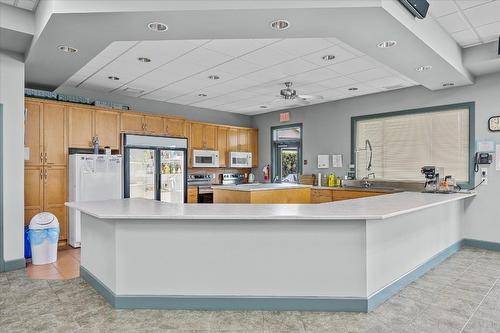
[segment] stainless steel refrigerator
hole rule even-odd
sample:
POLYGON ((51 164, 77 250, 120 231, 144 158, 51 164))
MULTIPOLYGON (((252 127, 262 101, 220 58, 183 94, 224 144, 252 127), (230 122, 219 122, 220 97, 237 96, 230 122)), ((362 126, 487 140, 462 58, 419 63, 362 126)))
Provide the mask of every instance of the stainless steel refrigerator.
POLYGON ((151 136, 145 135, 123 134, 122 140, 124 163, 124 198, 142 198, 159 200, 164 202, 179 203, 183 203, 187 202, 187 139, 183 138, 151 136))

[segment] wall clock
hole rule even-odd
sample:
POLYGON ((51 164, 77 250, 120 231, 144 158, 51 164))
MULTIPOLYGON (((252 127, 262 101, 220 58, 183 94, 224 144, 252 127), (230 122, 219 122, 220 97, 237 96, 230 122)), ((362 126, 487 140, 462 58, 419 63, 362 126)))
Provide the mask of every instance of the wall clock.
POLYGON ((492 131, 500 131, 500 116, 494 116, 490 118, 489 117, 488 126, 489 130, 492 131))

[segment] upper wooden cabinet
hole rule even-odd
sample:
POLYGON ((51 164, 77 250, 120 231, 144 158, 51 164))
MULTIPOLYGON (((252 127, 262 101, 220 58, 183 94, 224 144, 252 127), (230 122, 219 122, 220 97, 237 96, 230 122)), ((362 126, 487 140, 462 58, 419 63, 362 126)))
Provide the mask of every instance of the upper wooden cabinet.
POLYGON ((68 133, 69 139, 68 146, 72 148, 88 148, 92 147, 92 141, 94 137, 98 138, 100 147, 108 146, 112 149, 119 149, 119 124, 120 114, 118 111, 77 107, 70 106, 68 110, 68 133))
POLYGON ((121 116, 121 124, 120 128, 121 132, 141 133, 145 131, 143 116, 142 114, 138 114, 126 112, 124 112, 121 116))
POLYGON ((87 148, 92 147, 93 127, 93 109, 89 108, 76 107, 70 106, 68 109, 68 146, 72 148, 87 148))
POLYGON ((238 129, 238 151, 243 152, 249 152, 249 130, 247 129, 238 129))
POLYGON ((65 119, 65 106, 61 104, 26 101, 25 134, 25 144, 29 149, 29 159, 25 161, 25 165, 35 166, 48 164, 53 165, 66 165, 67 150, 65 119))
POLYGON ((165 133, 164 119, 160 116, 150 116, 146 115, 145 117, 144 115, 144 128, 146 133, 160 135, 164 135, 165 133))
POLYGON ((171 117, 164 117, 164 125, 165 127, 164 132, 169 136, 183 137, 188 135, 185 132, 185 125, 186 121, 184 119, 171 117))
POLYGON ((120 119, 120 113, 116 111, 106 110, 95 110, 94 127, 94 134, 99 140, 100 146, 108 146, 112 149, 119 149, 120 145, 119 129, 120 119))
POLYGON ((238 129, 236 128, 231 128, 228 130, 227 147, 228 152, 235 152, 239 151, 238 140, 238 129))
POLYGON ((25 161, 25 165, 40 165, 44 163, 43 154, 43 113, 43 104, 36 102, 26 101, 25 106, 25 125, 24 140, 25 146, 29 148, 29 159, 25 161))
POLYGON ((249 130, 249 150, 252 154, 252 167, 258 167, 259 158, 258 153, 259 155, 258 144, 258 129, 253 128, 249 130))
POLYGON ((217 150, 217 126, 213 125, 206 124, 200 123, 191 123, 190 138, 191 148, 196 149, 213 150, 217 150))
POLYGON ((228 128, 224 127, 218 127, 217 130, 217 149, 219 152, 219 163, 220 167, 227 167, 227 160, 228 156, 227 152, 228 152, 227 148, 228 128))
POLYGON ((250 146, 251 142, 251 129, 241 128, 230 128, 228 132, 228 144, 227 144, 229 152, 251 152, 250 146))

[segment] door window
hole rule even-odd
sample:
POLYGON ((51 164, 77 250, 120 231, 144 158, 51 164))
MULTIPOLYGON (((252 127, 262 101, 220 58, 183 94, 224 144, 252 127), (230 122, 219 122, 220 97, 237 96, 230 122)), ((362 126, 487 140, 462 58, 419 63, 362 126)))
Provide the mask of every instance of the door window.
POLYGON ((298 183, 300 175, 302 171, 302 124, 279 127, 272 128, 273 147, 272 152, 273 167, 272 168, 272 176, 273 182, 279 182, 298 183))

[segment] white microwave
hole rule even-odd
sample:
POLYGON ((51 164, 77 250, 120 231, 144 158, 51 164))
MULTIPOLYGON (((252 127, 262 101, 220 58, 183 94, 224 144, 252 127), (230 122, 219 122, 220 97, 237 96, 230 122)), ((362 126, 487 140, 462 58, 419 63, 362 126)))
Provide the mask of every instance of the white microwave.
POLYGON ((230 152, 230 167, 237 168, 251 168, 252 166, 252 153, 246 152, 230 152))
POLYGON ((219 153, 218 151, 206 150, 193 150, 193 154, 192 165, 194 167, 219 167, 219 153))

